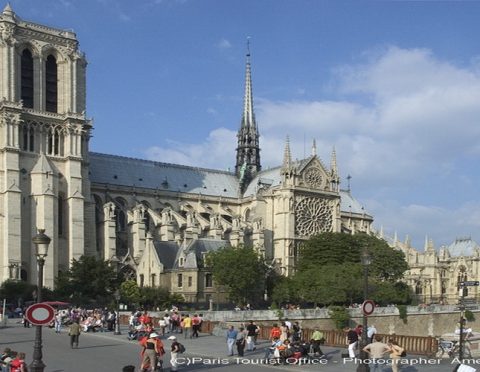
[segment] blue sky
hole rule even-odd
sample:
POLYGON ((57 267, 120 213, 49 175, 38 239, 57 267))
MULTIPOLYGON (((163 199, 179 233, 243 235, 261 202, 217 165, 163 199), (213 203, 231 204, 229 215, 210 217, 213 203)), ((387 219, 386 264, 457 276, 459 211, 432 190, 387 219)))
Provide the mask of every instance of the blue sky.
POLYGON ((88 60, 88 116, 94 119, 94 131, 90 146, 93 151, 192 165, 225 169, 234 165, 235 135, 241 119, 246 37, 251 36, 253 87, 257 119, 261 135, 263 168, 281 163, 285 137, 289 134, 294 158, 308 155, 312 139, 316 137, 319 155, 328 165, 332 146, 336 148, 343 189, 347 187, 345 176, 351 175, 352 192, 375 218, 375 226, 393 236, 395 230, 402 241, 408 233, 416 247, 422 249, 426 234, 437 246, 451 243, 456 237, 469 236, 480 243, 480 214, 478 161, 480 156, 480 34, 480 1, 419 1, 185 0, 11 0, 12 9, 23 19, 75 31, 88 60))

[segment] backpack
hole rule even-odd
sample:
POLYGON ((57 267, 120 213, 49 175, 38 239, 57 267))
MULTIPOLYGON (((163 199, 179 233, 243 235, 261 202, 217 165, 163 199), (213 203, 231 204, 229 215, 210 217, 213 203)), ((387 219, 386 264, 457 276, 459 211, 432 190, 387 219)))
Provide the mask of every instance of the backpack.
POLYGON ((180 343, 178 343, 178 353, 182 353, 181 354, 185 352, 186 350, 184 345, 180 343))

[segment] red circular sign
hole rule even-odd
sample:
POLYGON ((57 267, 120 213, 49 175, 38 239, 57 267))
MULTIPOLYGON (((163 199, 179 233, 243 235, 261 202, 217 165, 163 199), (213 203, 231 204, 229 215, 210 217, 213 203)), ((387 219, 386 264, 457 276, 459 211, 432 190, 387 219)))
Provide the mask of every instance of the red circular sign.
POLYGON ((34 304, 27 308, 25 315, 27 319, 31 324, 40 326, 48 324, 53 321, 55 315, 55 311, 52 306, 44 303, 38 303, 34 304))
POLYGON ((363 314, 367 316, 372 314, 374 312, 375 308, 375 303, 371 300, 365 300, 362 305, 362 310, 363 314))

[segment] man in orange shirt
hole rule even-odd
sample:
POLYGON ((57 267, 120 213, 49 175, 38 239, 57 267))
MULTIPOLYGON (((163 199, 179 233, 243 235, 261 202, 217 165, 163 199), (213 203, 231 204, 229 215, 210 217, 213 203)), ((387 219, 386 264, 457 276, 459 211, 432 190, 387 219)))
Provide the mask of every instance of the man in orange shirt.
POLYGON ((270 332, 270 340, 279 339, 281 335, 281 330, 278 326, 278 324, 274 323, 272 328, 270 332))

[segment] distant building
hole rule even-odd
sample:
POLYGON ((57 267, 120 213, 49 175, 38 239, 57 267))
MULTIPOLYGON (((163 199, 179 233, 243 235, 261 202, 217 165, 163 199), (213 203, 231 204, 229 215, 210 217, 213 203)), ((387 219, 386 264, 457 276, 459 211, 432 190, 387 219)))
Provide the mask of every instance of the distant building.
MULTIPOLYGON (((461 295, 461 282, 478 280, 480 276, 480 246, 470 238, 457 238, 452 244, 435 249, 433 241, 427 238, 425 242, 423 253, 411 247, 409 237, 402 243, 395 238, 389 242, 391 246, 404 252, 409 268, 405 275, 405 281, 411 287, 420 303, 428 304, 432 303, 445 304, 457 304, 461 295)), ((480 291, 478 286, 465 287, 465 298, 471 300, 480 300, 480 291)))
POLYGON ((341 191, 335 149, 328 167, 317 157, 315 142, 310 156, 301 160, 292 160, 288 139, 277 157, 284 161, 276 168, 261 170, 259 132, 254 113, 250 58, 247 53, 243 111, 236 150, 232 149, 232 161, 236 153, 235 172, 229 172, 88 152, 92 122, 85 117, 86 61, 74 33, 21 20, 8 5, 0 16, 0 179, 2 187, 0 199, 0 281, 11 278, 36 282, 36 263, 31 238, 42 227, 52 239, 45 269, 45 285, 52 288, 59 271, 68 270, 71 260, 84 255, 95 255, 111 262, 128 277, 135 278, 141 286, 163 286, 184 295, 187 301, 208 301, 216 296, 211 274, 204 264, 205 253, 226 246, 243 244, 253 247, 282 274, 290 275, 294 272, 299 244, 312 235, 323 232, 370 232, 373 219, 346 189, 341 191))

